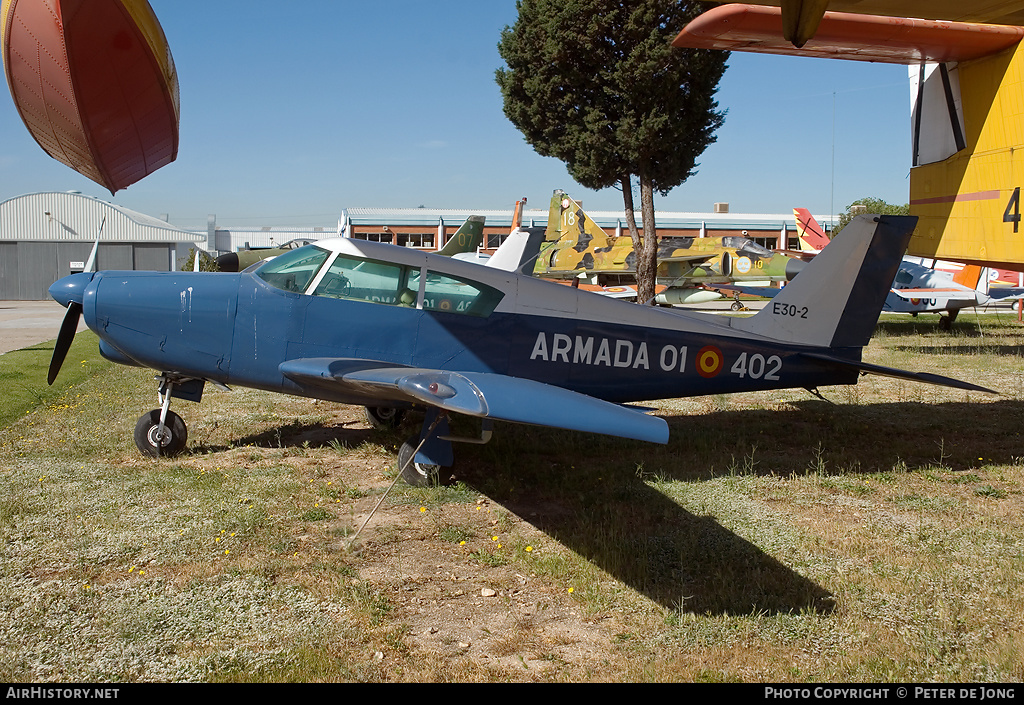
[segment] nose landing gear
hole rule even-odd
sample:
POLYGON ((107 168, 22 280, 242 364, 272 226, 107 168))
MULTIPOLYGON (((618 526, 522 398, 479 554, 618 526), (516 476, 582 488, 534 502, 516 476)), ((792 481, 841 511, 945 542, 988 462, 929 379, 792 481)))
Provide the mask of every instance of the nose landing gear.
POLYGON ((172 457, 184 450, 187 440, 187 427, 183 420, 174 412, 168 410, 165 417, 161 421, 162 409, 153 409, 140 417, 137 423, 133 434, 136 445, 142 454, 148 457, 172 457))
POLYGON ((203 380, 179 378, 164 374, 155 378, 159 381, 158 398, 161 406, 142 415, 137 421, 133 435, 137 447, 142 454, 148 457, 173 457, 179 454, 185 449, 187 441, 187 426, 181 417, 169 409, 170 399, 174 396, 198 402, 202 392, 203 380))

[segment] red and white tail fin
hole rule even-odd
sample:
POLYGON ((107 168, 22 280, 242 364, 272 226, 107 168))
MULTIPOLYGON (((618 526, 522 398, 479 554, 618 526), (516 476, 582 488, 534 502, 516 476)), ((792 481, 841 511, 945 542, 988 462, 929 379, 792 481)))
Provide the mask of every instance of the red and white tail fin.
POLYGON ((817 252, 823 249, 830 241, 821 227, 806 208, 793 208, 800 244, 801 251, 817 252))

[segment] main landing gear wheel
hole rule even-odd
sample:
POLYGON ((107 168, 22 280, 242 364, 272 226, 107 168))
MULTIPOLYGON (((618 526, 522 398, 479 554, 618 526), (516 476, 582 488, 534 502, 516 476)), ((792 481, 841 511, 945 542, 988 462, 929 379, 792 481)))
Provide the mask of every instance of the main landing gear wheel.
POLYGON ((398 427, 401 423, 405 416, 405 410, 394 407, 364 407, 365 416, 367 420, 374 428, 383 429, 393 429, 398 427))
POLYGON ((414 461, 414 454, 420 442, 419 436, 415 435, 405 441, 399 449, 398 458, 399 469, 403 480, 408 484, 415 487, 428 487, 447 483, 451 472, 446 468, 439 465, 421 463, 414 461))
POLYGON ((155 409, 139 417, 134 432, 134 440, 141 453, 149 457, 172 457, 182 452, 186 446, 187 438, 187 427, 181 417, 168 409, 162 433, 160 427, 160 421, 161 409, 155 409))

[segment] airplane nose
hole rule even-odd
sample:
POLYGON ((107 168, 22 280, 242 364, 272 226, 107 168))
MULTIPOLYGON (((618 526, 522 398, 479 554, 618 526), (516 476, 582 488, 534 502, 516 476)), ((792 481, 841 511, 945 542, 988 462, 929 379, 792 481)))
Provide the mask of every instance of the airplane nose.
POLYGON ((786 262, 785 273, 787 281, 791 281, 807 264, 805 261, 795 258, 791 258, 786 262))
POLYGON ((219 271, 224 272, 238 272, 240 264, 238 254, 236 253, 227 253, 216 258, 216 262, 218 266, 219 271))
POLYGON ((52 298, 66 308, 72 302, 83 304, 84 290, 93 278, 94 272, 81 272, 61 278, 49 287, 48 292, 52 298))

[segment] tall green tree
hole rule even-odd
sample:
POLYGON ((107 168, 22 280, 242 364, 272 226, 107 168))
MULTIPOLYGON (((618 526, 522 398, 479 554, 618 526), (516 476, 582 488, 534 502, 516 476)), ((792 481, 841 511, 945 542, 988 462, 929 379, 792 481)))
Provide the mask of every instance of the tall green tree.
POLYGON ((625 216, 637 256, 638 301, 652 300, 657 271, 657 243, 653 192, 665 195, 695 173, 698 156, 716 140, 714 133, 725 119, 713 97, 726 67, 728 52, 672 48, 671 41, 685 25, 706 8, 702 2, 673 0, 517 0, 518 20, 502 32, 498 50, 506 66, 495 73, 504 98, 504 113, 540 155, 561 159, 576 182, 595 191, 617 185, 623 192, 625 216), (634 216, 633 180, 639 185, 643 233, 639 232, 634 216))
POLYGON ((910 215, 909 202, 901 205, 890 204, 880 198, 866 197, 858 200, 848 206, 846 212, 840 215, 839 219, 830 237, 834 238, 858 213, 865 213, 887 215, 910 215))

